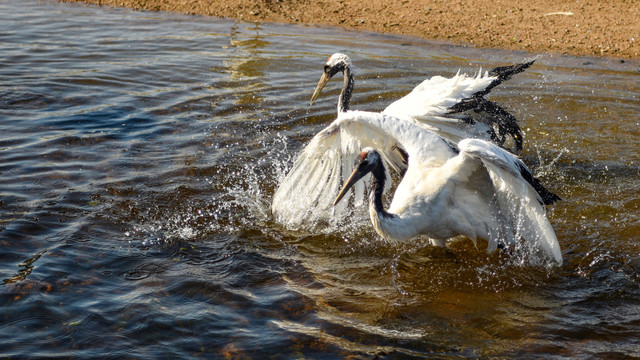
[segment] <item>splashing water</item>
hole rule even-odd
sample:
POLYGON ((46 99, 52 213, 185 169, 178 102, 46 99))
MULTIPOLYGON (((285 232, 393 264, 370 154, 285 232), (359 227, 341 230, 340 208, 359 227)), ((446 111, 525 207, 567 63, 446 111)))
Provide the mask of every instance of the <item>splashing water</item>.
MULTIPOLYGON (((445 250, 432 246, 424 239, 397 245, 385 244, 371 228, 365 204, 345 204, 348 216, 340 213, 320 231, 289 230, 275 222, 270 212, 272 195, 308 141, 334 119, 338 83, 310 108, 306 106, 327 55, 339 50, 350 54, 359 70, 352 108, 379 112, 427 77, 449 75, 518 62, 531 54, 460 48, 408 39, 319 28, 235 22, 212 18, 60 4, 52 1, 0 1, 0 22, 3 26, 0 67, 0 180, 0 257, 0 339, 4 357, 157 358, 295 358, 626 358, 639 357, 640 201, 637 104, 640 97, 638 63, 541 55, 530 70, 496 90, 491 99, 507 107, 527 130, 522 158, 562 200, 546 209, 561 244, 565 261, 561 268, 530 266, 526 247, 488 254, 467 240, 453 241, 445 250)), ((351 171, 352 161, 346 158, 343 171, 351 171)))

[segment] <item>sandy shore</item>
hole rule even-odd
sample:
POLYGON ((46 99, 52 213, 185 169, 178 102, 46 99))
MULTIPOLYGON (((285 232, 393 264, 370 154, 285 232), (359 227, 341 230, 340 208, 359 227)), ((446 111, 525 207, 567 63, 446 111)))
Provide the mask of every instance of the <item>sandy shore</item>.
POLYGON ((428 39, 443 40, 456 44, 488 48, 498 48, 529 51, 540 53, 550 52, 577 55, 591 55, 633 59, 640 59, 640 0, 616 0, 612 1, 580 0, 492 1, 480 0, 251 0, 216 1, 211 0, 60 0, 157 11, 164 11, 232 18, 247 21, 326 25, 384 33, 409 35, 428 39))

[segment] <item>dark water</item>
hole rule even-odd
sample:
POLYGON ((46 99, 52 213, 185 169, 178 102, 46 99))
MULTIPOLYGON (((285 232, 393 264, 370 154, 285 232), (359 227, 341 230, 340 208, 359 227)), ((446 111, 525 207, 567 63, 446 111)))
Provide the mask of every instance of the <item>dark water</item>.
POLYGON ((534 58, 534 54, 469 49, 400 38, 305 27, 239 23, 219 19, 40 2, 8 0, 0 2, 0 279, 0 358, 50 357, 167 359, 184 358, 495 358, 640 359, 640 64, 615 60, 538 55, 536 65, 490 95, 519 117, 526 136, 523 158, 563 201, 547 209, 563 250, 565 266, 551 269, 530 267, 498 252, 488 255, 463 241, 444 251, 419 242, 396 247, 382 243, 371 229, 364 208, 349 229, 324 234, 292 233, 270 220, 270 197, 301 146, 333 118, 340 81, 331 82, 324 96, 310 109, 307 104, 327 56, 336 51, 349 53, 359 69, 353 108, 379 111, 427 77, 504 65, 534 58))

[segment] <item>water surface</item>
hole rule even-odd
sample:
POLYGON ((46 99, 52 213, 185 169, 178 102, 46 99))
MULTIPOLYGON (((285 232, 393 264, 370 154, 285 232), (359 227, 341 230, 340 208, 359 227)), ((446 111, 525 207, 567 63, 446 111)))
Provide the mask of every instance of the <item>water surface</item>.
POLYGON ((412 39, 310 27, 236 22, 212 18, 31 1, 0 1, 0 287, 0 357, 157 358, 573 358, 640 358, 640 156, 637 148, 640 141, 640 65, 636 62, 471 49, 412 39), (349 53, 358 68, 352 108, 379 111, 427 77, 505 65, 537 58, 534 67, 498 88, 489 96, 517 115, 525 132, 524 160, 563 201, 548 208, 548 215, 558 235, 565 262, 561 268, 537 268, 501 253, 486 254, 464 241, 442 250, 419 241, 399 246, 385 245, 370 228, 365 209, 359 209, 349 227, 322 233, 291 232, 273 222, 268 208, 275 188, 307 141, 333 119, 340 81, 333 81, 313 108, 307 105, 327 56, 336 51, 349 53))

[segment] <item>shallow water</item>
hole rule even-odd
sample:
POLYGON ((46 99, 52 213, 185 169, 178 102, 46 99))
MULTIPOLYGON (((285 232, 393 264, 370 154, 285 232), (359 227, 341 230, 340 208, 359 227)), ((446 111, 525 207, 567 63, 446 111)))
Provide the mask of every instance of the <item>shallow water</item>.
POLYGON ((244 23, 211 18, 30 1, 0 1, 0 162, 0 357, 159 358, 597 358, 615 359, 640 357, 640 119, 640 64, 607 59, 580 58, 464 48, 403 38, 308 27, 244 23), (353 108, 379 111, 430 75, 452 76, 460 68, 470 72, 537 58, 534 67, 494 90, 491 97, 520 118, 525 134, 524 160, 563 201, 547 209, 563 250, 564 266, 552 269, 531 267, 498 252, 488 255, 463 241, 443 251, 420 242, 393 247, 382 242, 371 229, 363 208, 349 228, 321 234, 288 231, 272 221, 268 208, 274 189, 303 145, 333 118, 340 81, 332 81, 314 107, 307 106, 326 57, 337 50, 350 54, 358 69, 353 108))

